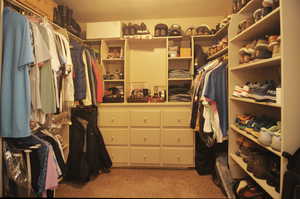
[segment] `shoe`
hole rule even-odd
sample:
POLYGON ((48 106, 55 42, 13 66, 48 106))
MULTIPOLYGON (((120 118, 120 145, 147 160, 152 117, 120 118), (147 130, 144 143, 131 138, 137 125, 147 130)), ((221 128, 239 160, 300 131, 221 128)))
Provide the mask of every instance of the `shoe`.
POLYGON ((253 159, 253 174, 256 178, 261 179, 266 179, 267 175, 267 173, 269 170, 269 166, 270 164, 269 159, 266 154, 262 153, 257 155, 253 159))
POLYGON ((275 82, 271 80, 272 81, 265 81, 265 83, 261 85, 261 86, 257 88, 253 88, 251 89, 251 93, 249 93, 249 97, 253 99, 258 102, 267 102, 271 101, 275 99, 276 100, 273 95, 273 93, 274 89, 276 94, 276 86, 275 82))
POLYGON ((258 59, 265 59, 270 58, 272 57, 272 53, 269 49, 269 45, 267 40, 263 38, 262 38, 258 40, 255 47, 255 58, 258 59))

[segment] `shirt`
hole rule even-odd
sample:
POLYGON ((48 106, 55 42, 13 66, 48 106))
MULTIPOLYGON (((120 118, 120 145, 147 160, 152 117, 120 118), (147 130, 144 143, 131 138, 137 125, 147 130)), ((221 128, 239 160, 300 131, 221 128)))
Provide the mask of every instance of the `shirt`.
POLYGON ((26 137, 30 135, 30 131, 29 122, 31 110, 30 106, 31 102, 30 89, 29 70, 28 65, 34 62, 33 48, 31 44, 32 42, 30 35, 30 28, 28 20, 24 17, 11 9, 6 7, 4 10, 3 18, 4 22, 3 27, 4 35, 3 39, 4 39, 2 74, 1 97, 1 128, 0 135, 4 137, 26 137))

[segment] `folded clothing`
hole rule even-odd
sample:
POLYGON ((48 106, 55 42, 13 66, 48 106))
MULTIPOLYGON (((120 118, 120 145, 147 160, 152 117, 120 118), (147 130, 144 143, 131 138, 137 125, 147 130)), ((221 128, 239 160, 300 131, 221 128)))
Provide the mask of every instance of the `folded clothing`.
POLYGON ((191 76, 190 71, 186 70, 175 69, 171 69, 170 71, 169 69, 169 78, 189 78, 191 76))

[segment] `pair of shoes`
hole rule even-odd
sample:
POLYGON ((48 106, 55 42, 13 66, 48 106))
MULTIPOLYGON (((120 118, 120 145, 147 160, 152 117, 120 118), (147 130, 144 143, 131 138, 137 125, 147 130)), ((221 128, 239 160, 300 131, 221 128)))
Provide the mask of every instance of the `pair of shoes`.
POLYGON ((211 56, 222 50, 228 46, 228 39, 229 38, 225 37, 216 45, 211 45, 213 46, 209 47, 208 52, 208 56, 211 56))
POLYGON ((272 80, 268 81, 268 80, 259 86, 255 88, 251 88, 248 95, 248 98, 251 98, 258 102, 271 102, 275 103, 276 101, 276 89, 277 85, 276 85, 275 81, 272 80))
POLYGON ((197 35, 208 35, 212 34, 211 29, 208 25, 204 24, 200 25, 200 26, 196 28, 196 31, 197 35))
POLYGON ((279 121, 278 120, 277 124, 272 126, 273 127, 268 128, 262 127, 260 133, 259 138, 258 136, 258 141, 262 144, 266 146, 272 146, 270 147, 277 151, 281 151, 281 122, 279 121))
POLYGON ((123 34, 124 36, 131 35, 137 35, 148 34, 150 33, 147 28, 147 26, 143 23, 139 24, 141 25, 136 24, 128 23, 128 25, 124 23, 122 28, 123 34))
POLYGON ((165 24, 157 24, 155 27, 154 33, 155 31, 155 37, 163 37, 168 36, 168 26, 165 24))
POLYGON ((233 191, 236 197, 236 198, 243 199, 269 199, 268 194, 258 185, 252 180, 250 179, 240 179, 233 183, 233 191))

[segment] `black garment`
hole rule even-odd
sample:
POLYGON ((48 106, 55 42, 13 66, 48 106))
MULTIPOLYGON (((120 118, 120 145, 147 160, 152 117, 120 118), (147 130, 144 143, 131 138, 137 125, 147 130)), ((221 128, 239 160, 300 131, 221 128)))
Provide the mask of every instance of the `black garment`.
POLYGON ((100 131, 97 126, 97 107, 93 106, 82 108, 73 108, 71 111, 71 118, 72 124, 70 127, 70 151, 67 162, 67 175, 66 179, 68 180, 80 182, 87 182, 91 176, 95 176, 99 174, 99 171, 107 172, 111 168, 112 164, 110 157, 105 147, 104 141, 100 131), (86 123, 87 125, 83 124, 86 123))
POLYGON ((300 177, 300 174, 299 174, 295 172, 287 170, 284 176, 283 187, 282 199, 298 199, 300 196, 300 194, 297 198, 297 194, 299 194, 300 177))

